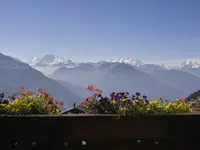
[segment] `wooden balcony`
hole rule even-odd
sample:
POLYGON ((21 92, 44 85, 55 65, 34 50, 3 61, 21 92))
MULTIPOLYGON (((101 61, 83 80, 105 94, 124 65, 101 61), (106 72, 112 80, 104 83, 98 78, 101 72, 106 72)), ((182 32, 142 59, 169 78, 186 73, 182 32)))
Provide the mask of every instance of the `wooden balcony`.
POLYGON ((133 150, 131 149, 140 150, 187 150, 195 148, 198 148, 200 133, 200 114, 191 113, 189 114, 158 116, 155 115, 138 117, 134 118, 130 117, 119 117, 116 115, 70 115, 48 116, 0 116, 0 127, 1 129, 0 140, 1 150, 64 150, 68 149, 75 150, 83 149, 88 150, 133 150))

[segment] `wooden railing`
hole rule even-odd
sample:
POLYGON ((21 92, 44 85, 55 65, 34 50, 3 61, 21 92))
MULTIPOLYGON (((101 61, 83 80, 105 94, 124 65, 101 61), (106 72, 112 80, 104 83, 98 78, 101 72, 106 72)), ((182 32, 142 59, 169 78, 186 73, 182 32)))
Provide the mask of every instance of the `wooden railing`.
POLYGON ((133 150, 131 149, 140 150, 186 150, 198 148, 200 136, 200 114, 184 114, 182 115, 152 116, 134 117, 136 118, 128 117, 120 117, 113 115, 76 115, 54 116, 0 116, 0 145, 2 150, 55 150, 63 150, 70 149, 77 150, 81 149, 90 150, 133 150))

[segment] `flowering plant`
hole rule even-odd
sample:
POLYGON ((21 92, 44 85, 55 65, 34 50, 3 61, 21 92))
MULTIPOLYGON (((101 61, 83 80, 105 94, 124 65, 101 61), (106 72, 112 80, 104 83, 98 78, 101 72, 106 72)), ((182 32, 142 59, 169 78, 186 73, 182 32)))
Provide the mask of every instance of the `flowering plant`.
POLYGON ((143 95, 143 96, 138 92, 134 95, 129 95, 129 93, 128 92, 124 92, 116 93, 115 92, 111 93, 109 97, 103 97, 102 94, 102 90, 95 88, 91 85, 89 85, 87 89, 91 91, 93 95, 88 97, 85 102, 81 103, 80 106, 86 109, 86 112, 90 114, 118 114, 130 116, 140 115, 159 114, 163 114, 184 113, 189 112, 191 111, 191 107, 190 103, 186 100, 182 100, 178 99, 174 101, 163 101, 162 99, 152 100, 147 100, 147 96, 143 95))
POLYGON ((199 100, 191 100, 191 103, 192 111, 196 112, 200 112, 200 107, 199 100))
POLYGON ((58 114, 60 111, 61 106, 63 105, 63 101, 54 100, 51 94, 44 92, 44 90, 40 88, 37 91, 37 93, 33 93, 32 91, 25 91, 24 86, 20 86, 20 90, 19 92, 15 92, 12 96, 8 96, 6 99, 4 93, 0 94, 0 114, 19 115, 38 114, 50 114, 48 115, 54 114, 58 114))

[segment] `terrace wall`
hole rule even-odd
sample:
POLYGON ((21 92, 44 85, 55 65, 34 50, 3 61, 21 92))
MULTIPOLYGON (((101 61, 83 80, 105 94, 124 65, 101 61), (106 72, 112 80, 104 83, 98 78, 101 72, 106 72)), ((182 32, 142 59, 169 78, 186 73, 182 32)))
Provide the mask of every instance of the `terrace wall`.
POLYGON ((75 150, 83 149, 88 150, 133 150, 131 149, 140 150, 182 150, 198 148, 200 133, 200 114, 193 114, 191 115, 185 114, 183 115, 155 116, 148 116, 132 118, 133 117, 120 117, 112 115, 101 115, 97 116, 93 115, 76 115, 54 116, 0 116, 0 130, 1 128, 0 140, 1 150, 64 150, 68 149, 75 150))

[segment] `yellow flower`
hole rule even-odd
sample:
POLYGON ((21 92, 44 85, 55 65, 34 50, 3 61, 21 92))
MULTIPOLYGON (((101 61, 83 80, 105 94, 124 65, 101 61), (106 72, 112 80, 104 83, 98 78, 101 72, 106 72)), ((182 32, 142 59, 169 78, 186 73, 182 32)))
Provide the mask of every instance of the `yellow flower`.
POLYGON ((116 101, 114 100, 111 101, 112 104, 116 104, 116 101))
POLYGON ((126 107, 124 107, 124 111, 127 111, 129 109, 126 107))
POLYGON ((134 104, 139 102, 139 100, 135 100, 131 103, 134 104))
POLYGON ((194 112, 194 109, 192 108, 190 108, 190 112, 194 112))
POLYGON ((123 101, 121 102, 124 102, 130 99, 126 98, 125 98, 121 100, 123 101))
POLYGON ((122 107, 120 107, 119 110, 122 111, 125 109, 122 107))
POLYGON ((157 100, 152 100, 151 99, 150 104, 158 104, 159 101, 157 100))
POLYGON ((139 113, 140 112, 144 109, 140 107, 138 109, 139 113))
POLYGON ((58 109, 56 109, 56 113, 59 113, 61 111, 58 109))
POLYGON ((177 98, 175 101, 178 102, 176 101, 181 101, 177 98))

